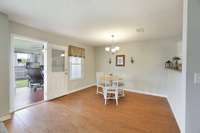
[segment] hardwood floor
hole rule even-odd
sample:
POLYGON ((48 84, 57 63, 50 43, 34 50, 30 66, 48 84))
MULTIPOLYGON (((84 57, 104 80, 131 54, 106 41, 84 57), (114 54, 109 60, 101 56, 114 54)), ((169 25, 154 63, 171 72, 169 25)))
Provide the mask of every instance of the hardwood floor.
POLYGON ((19 109, 31 104, 36 103, 42 101, 43 101, 44 97, 44 92, 43 94, 44 90, 42 88, 38 88, 34 90, 32 87, 32 89, 28 87, 24 87, 22 88, 16 88, 15 104, 15 109, 19 109))
POLYGON ((108 105, 104 105, 104 101, 102 95, 95 95, 96 87, 92 87, 87 89, 47 102, 21 110, 13 114, 13 119, 5 122, 6 126, 11 133, 180 133, 179 129, 166 99, 158 97, 150 96, 139 94, 134 93, 126 92, 126 97, 119 100, 119 106, 116 106, 114 101, 108 101, 108 105))

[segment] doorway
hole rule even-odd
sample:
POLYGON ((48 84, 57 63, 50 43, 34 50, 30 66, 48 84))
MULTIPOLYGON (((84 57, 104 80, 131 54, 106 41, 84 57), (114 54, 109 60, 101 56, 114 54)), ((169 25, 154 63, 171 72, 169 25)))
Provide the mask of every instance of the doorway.
POLYGON ((47 43, 33 39, 16 35, 13 35, 11 39, 11 87, 10 91, 11 97, 10 102, 11 100, 11 111, 15 111, 34 104, 44 101, 45 99, 46 86, 45 77, 47 77, 47 72, 46 74, 45 68, 47 68, 45 61, 47 60, 46 57, 47 52, 45 50, 47 43))
POLYGON ((50 44, 46 42, 14 34, 11 35, 10 71, 10 112, 13 112, 31 105, 56 98, 67 94, 69 90, 68 89, 68 47, 55 44, 50 44))

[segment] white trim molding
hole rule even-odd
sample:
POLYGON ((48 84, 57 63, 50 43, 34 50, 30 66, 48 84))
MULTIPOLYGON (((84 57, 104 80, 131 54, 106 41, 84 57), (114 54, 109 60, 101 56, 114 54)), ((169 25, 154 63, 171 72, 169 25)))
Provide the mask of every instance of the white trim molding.
POLYGON ((0 117, 0 121, 3 121, 1 122, 11 119, 11 113, 1 116, 0 117))
POLYGON ((185 133, 184 129, 181 124, 176 113, 173 105, 172 102, 171 103, 168 97, 166 97, 167 101, 169 104, 171 110, 173 114, 177 124, 181 132, 181 133, 185 133))
POLYGON ((86 89, 90 88, 88 87, 96 86, 96 84, 94 83, 92 84, 86 85, 86 86, 75 89, 67 91, 65 94, 58 96, 57 97, 48 99, 47 101, 49 101, 62 97, 70 94, 73 93, 86 89))
POLYGON ((125 91, 137 93, 141 94, 154 96, 167 98, 167 96, 165 95, 157 94, 155 93, 142 91, 133 89, 125 89, 125 91))
POLYGON ((68 91, 66 95, 77 92, 82 90, 87 89, 93 86, 96 86, 96 83, 92 83, 94 84, 90 84, 83 87, 80 87, 80 88, 68 91))

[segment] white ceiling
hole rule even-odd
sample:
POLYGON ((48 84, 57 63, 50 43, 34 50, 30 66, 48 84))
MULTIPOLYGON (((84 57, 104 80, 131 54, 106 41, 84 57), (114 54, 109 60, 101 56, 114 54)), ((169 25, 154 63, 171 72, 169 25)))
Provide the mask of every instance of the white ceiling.
POLYGON ((182 29, 182 0, 0 0, 0 11, 1 11, 9 15, 9 19, 17 22, 43 30, 60 34, 76 39, 81 42, 93 45, 105 45, 111 42, 110 35, 115 34, 116 38, 116 42, 121 43, 125 43, 133 41, 153 39, 170 37, 178 35, 181 35, 182 29), (140 33, 136 32, 136 28, 144 28, 144 32, 140 33))

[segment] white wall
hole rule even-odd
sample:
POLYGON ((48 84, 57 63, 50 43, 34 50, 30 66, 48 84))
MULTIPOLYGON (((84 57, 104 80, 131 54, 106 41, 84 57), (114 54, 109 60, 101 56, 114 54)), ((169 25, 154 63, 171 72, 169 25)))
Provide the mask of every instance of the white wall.
MULTIPOLYGON (((120 45, 120 50, 118 54, 124 54, 126 59, 125 66, 126 67, 115 67, 115 56, 112 56, 112 65, 108 64, 109 56, 110 55, 105 52, 104 47, 100 47, 96 48, 96 71, 99 71, 114 72, 120 75, 124 75, 127 87, 130 89, 137 89, 150 92, 157 93, 163 93, 162 86, 163 88, 163 80, 159 80, 161 79, 165 79, 166 78, 166 74, 168 71, 164 68, 164 64, 165 62, 173 57, 178 55, 178 44, 180 40, 175 39, 171 40, 172 39, 168 39, 164 40, 159 40, 142 42, 138 42, 130 44, 126 44, 120 45), (130 59, 132 56, 135 61, 134 64, 131 64, 130 59)), ((176 73, 179 74, 181 73, 176 73)))
POLYGON ((12 33, 18 34, 27 37, 32 38, 49 42, 51 44, 62 45, 66 46, 71 45, 79 46, 80 47, 85 48, 86 52, 85 65, 85 72, 84 79, 71 81, 68 82, 68 89, 71 90, 77 89, 95 83, 95 57, 94 51, 95 49, 91 46, 90 46, 72 41, 68 38, 64 36, 58 35, 56 34, 43 31, 33 28, 20 24, 14 22, 10 22, 10 26, 11 32, 12 33))
POLYGON ((200 14, 199 16, 200 10, 200 1, 198 0, 184 0, 185 5, 184 8, 184 17, 185 15, 184 24, 184 46, 187 51, 185 52, 188 53, 184 56, 186 56, 187 65, 186 63, 186 133, 200 133, 200 84, 194 84, 194 74, 196 73, 200 73, 200 63, 199 59, 200 55, 200 14))
POLYGON ((174 71, 168 70, 167 70, 164 81, 163 87, 161 92, 159 93, 166 95, 170 104, 172 110, 174 114, 178 124, 181 130, 181 133, 184 133, 185 131, 185 93, 183 77, 183 71, 182 73, 174 71))
POLYGON ((8 113, 9 113, 9 60, 10 54, 9 50, 10 46, 9 41, 9 33, 8 18, 9 17, 4 14, 0 13, 0 116, 4 115, 8 113))
POLYGON ((105 53, 104 47, 100 47, 96 48, 96 71, 99 71, 115 73, 123 77, 126 87, 129 89, 137 90, 147 92, 163 95, 167 96, 173 111, 177 119, 177 121, 182 131, 184 130, 185 116, 185 94, 182 88, 183 77, 181 72, 174 71, 172 70, 168 70, 164 68, 164 63, 168 60, 175 56, 182 56, 182 47, 181 40, 178 36, 177 38, 172 38, 159 40, 145 41, 138 42, 127 44, 120 44, 120 50, 118 54, 124 54, 126 57, 125 67, 115 67, 115 56, 112 57, 112 62, 111 66, 108 62, 109 58, 109 54, 105 53), (132 56, 135 61, 134 64, 131 64, 130 59, 132 56))

